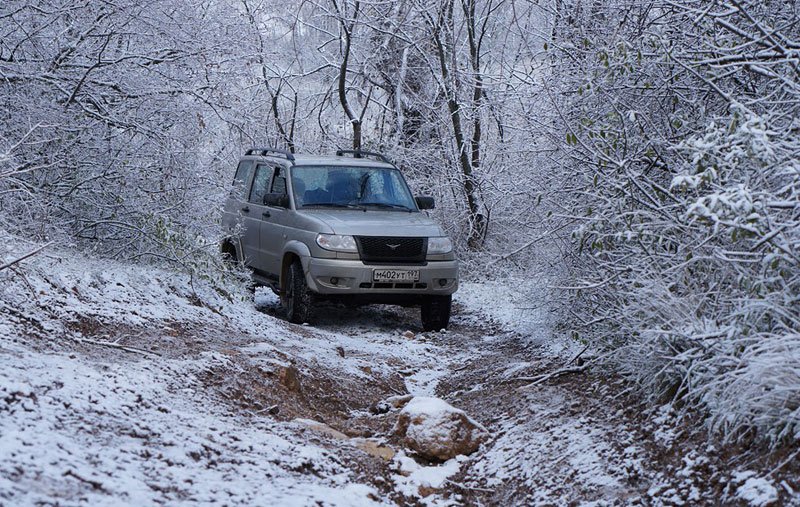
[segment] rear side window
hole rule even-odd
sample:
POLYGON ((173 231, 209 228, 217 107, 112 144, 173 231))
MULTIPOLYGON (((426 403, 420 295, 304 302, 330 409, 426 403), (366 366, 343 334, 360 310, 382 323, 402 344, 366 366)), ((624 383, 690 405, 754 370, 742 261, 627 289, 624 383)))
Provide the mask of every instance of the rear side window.
POLYGON ((269 187, 273 169, 272 167, 265 165, 258 165, 256 169, 255 176, 253 180, 252 188, 249 197, 249 201, 257 204, 262 204, 269 187))
POLYGON ((243 199, 245 195, 245 190, 246 186, 249 181, 253 171, 253 161, 245 160, 239 163, 234 178, 231 193, 231 197, 243 199))

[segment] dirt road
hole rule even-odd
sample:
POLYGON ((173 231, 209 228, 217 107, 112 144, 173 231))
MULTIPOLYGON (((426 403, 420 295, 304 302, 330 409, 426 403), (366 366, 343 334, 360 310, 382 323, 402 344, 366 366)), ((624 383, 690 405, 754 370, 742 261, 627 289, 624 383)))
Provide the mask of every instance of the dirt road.
MULTIPOLYGON (((259 382, 248 375, 227 377, 240 385, 231 398, 241 408, 260 410, 267 406, 281 407, 276 417, 289 421, 297 418, 312 419, 354 438, 367 437, 384 446, 413 457, 392 433, 396 412, 376 414, 375 406, 382 400, 400 394, 439 397, 470 414, 489 430, 493 438, 477 452, 455 464, 435 464, 416 458, 417 466, 403 467, 397 457, 389 462, 352 451, 352 445, 312 430, 308 434, 349 455, 348 461, 359 479, 377 487, 387 499, 403 504, 412 502, 473 505, 616 504, 718 504, 722 497, 735 501, 735 477, 725 470, 715 449, 704 446, 673 428, 674 421, 669 408, 644 414, 622 380, 602 376, 590 370, 549 378, 549 374, 570 365, 579 344, 555 344, 552 336, 544 342, 466 304, 458 304, 450 331, 424 334, 415 324, 416 311, 389 307, 352 309, 336 306, 319 308, 313 327, 284 324, 305 338, 290 349, 298 358, 315 349, 335 348, 343 361, 339 366, 321 363, 313 355, 293 364, 298 373, 298 384, 282 391, 282 396, 271 397, 254 406, 247 387, 259 382)), ((268 315, 281 313, 275 300, 262 293, 258 307, 268 315)), ((238 349, 247 357, 237 368, 254 360, 249 348, 238 349)), ((223 394, 231 381, 216 386, 223 394)))
POLYGON ((441 333, 421 333, 417 311, 390 307, 347 308, 336 306, 316 307, 313 325, 292 325, 279 318, 276 297, 260 290, 254 302, 169 272, 109 262, 88 266, 79 259, 53 258, 7 286, 0 331, 0 505, 62 504, 123 505, 193 503, 237 505, 719 505, 797 504, 797 482, 766 474, 773 467, 731 448, 716 449, 689 420, 677 421, 669 404, 645 412, 629 385, 597 368, 549 378, 583 350, 555 329, 543 297, 513 281, 466 283, 457 294, 451 329, 441 333), (477 452, 439 464, 417 458, 393 432, 398 412, 383 401, 403 395, 438 397, 465 411, 489 430, 490 438, 477 452))

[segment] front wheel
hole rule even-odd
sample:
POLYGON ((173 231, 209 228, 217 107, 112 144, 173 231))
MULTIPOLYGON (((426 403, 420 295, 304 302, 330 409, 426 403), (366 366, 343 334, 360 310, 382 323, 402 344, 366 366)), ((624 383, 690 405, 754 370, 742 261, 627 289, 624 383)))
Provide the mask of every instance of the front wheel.
POLYGON ((452 295, 445 296, 430 296, 426 297, 421 306, 421 318, 424 331, 439 331, 448 327, 451 311, 452 295))
POLYGON ((290 266, 285 286, 281 298, 281 302, 285 312, 287 320, 293 323, 301 324, 307 321, 309 317, 312 303, 312 294, 308 289, 302 267, 299 261, 295 260, 290 266))

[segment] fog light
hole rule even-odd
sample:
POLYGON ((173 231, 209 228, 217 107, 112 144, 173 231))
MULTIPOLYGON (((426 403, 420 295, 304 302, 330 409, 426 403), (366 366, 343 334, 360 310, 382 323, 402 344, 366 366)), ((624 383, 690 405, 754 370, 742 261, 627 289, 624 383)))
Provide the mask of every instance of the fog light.
POLYGON ((439 279, 439 282, 438 282, 441 287, 443 287, 447 284, 448 280, 446 279, 439 279))
POLYGON ((339 280, 337 277, 331 277, 330 282, 331 284, 336 285, 338 284, 339 280))

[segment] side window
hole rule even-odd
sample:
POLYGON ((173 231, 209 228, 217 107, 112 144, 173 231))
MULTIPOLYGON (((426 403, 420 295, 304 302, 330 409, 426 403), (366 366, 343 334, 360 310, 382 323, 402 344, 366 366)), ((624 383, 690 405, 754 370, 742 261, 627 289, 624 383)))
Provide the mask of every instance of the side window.
POLYGON ((246 186, 249 181, 253 171, 253 161, 247 160, 239 162, 234 178, 230 195, 234 198, 240 199, 244 199, 246 186))
POLYGON ((258 204, 263 204, 263 200, 268 190, 273 170, 272 168, 266 165, 257 165, 255 175, 249 197, 250 202, 258 204))
POLYGON ((286 172, 284 167, 276 167, 274 177, 272 183, 271 192, 274 193, 287 194, 286 172))

